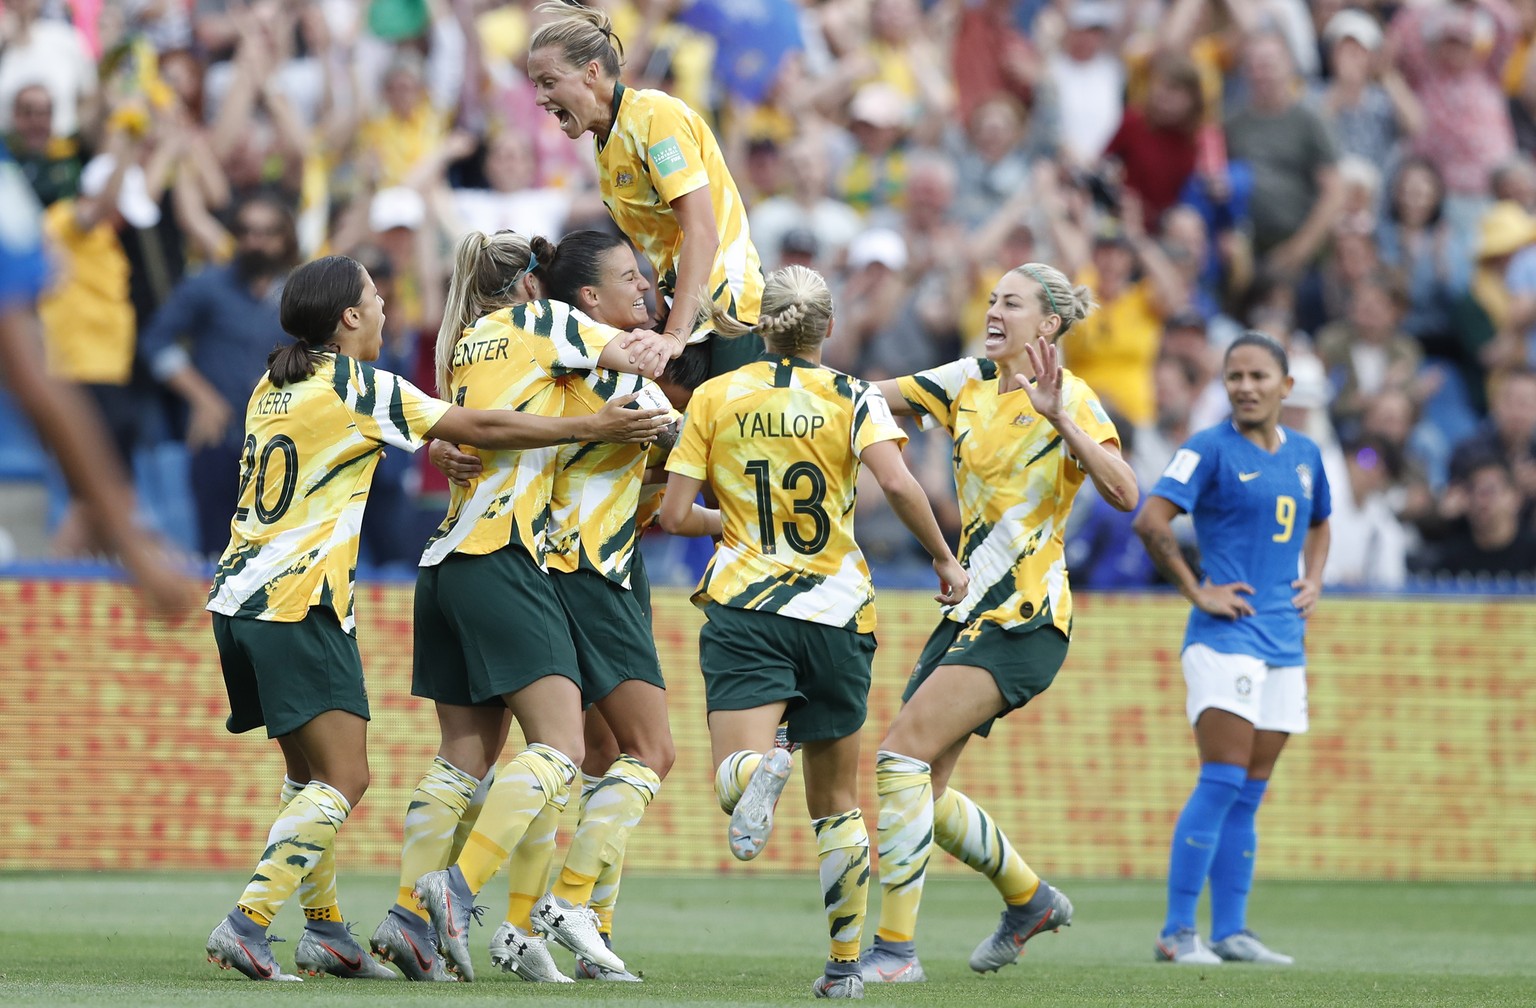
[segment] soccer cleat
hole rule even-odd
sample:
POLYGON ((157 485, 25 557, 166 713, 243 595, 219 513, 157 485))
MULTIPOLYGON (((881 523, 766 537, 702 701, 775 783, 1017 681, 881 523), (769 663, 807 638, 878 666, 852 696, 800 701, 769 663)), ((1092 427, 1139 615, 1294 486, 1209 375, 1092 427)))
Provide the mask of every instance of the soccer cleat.
POLYGON ((1154 945, 1155 961, 1191 965, 1219 965, 1223 960, 1208 948, 1197 932, 1191 928, 1184 928, 1171 935, 1161 936, 1154 945))
POLYGON ((1025 905, 1004 909, 998 929, 976 947, 969 960, 970 967, 977 972, 994 971, 1015 962, 1022 954, 1026 942, 1043 931, 1057 931, 1061 927, 1070 925, 1074 907, 1065 895, 1042 880, 1035 895, 1025 905))
POLYGON ((915 953, 915 941, 888 942, 876 936, 871 948, 862 955, 860 961, 862 978, 865 983, 913 983, 927 981, 926 974, 915 953))
POLYGON ((615 971, 625 972, 625 963, 604 944, 598 929, 597 914, 584 904, 575 905, 548 892, 532 909, 531 921, 534 931, 554 940, 580 958, 615 971))
POLYGON ((372 935, 370 945, 375 955, 381 960, 393 963, 407 980, 422 982, 451 982, 455 979, 448 971, 437 951, 435 939, 428 925, 412 912, 394 906, 372 935))
POLYGON ((329 974, 343 978, 395 980, 397 975, 370 957, 357 941, 346 922, 312 920, 307 922, 295 953, 296 966, 302 972, 314 976, 329 974))
POLYGON ((784 722, 779 725, 776 731, 775 744, 778 748, 784 749, 792 754, 801 748, 801 743, 789 741, 788 732, 788 723, 784 722))
POLYGON ((421 909, 428 913, 437 936, 439 949, 447 959, 447 967, 466 982, 473 982, 474 974, 468 943, 468 930, 470 918, 475 912, 473 897, 460 873, 454 868, 430 872, 418 879, 412 893, 421 909))
POLYGON ((786 784, 792 768, 791 754, 785 749, 774 747, 764 754, 751 776, 731 816, 728 837, 731 852, 737 859, 745 861, 755 858, 765 846, 772 832, 774 808, 786 784))
POLYGON ((864 981, 859 972, 838 975, 824 974, 813 983, 813 993, 816 998, 835 999, 864 999, 864 981))
POLYGON ((1294 963, 1294 957, 1275 952, 1264 945, 1260 939, 1250 931, 1244 930, 1212 943, 1208 949, 1223 961, 1261 963, 1281 965, 1290 965, 1294 963))
POLYGON ((265 981, 301 981, 302 977, 283 973, 271 951, 269 943, 274 940, 253 920, 237 909, 231 912, 211 933, 206 944, 207 959, 224 969, 234 968, 251 979, 265 981))
POLYGON ((642 977, 624 970, 620 971, 612 970, 577 956, 574 973, 577 979, 584 980, 593 980, 613 982, 643 982, 642 977))
POLYGON ((493 935, 490 946, 490 959, 493 964, 530 982, 571 983, 572 979, 559 971, 549 951, 545 938, 525 932, 510 922, 504 922, 493 935))

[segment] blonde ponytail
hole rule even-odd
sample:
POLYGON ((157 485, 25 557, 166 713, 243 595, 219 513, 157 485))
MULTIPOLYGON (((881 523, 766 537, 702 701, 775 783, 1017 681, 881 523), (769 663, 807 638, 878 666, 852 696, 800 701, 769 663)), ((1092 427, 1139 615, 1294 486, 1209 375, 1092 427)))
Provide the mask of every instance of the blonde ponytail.
POLYGON ((537 266, 533 244, 545 240, 527 238, 509 231, 501 231, 491 236, 473 230, 462 238, 455 250, 452 275, 436 346, 435 359, 438 394, 446 398, 450 393, 453 353, 465 330, 480 319, 499 309, 525 301, 520 291, 520 282, 537 266))

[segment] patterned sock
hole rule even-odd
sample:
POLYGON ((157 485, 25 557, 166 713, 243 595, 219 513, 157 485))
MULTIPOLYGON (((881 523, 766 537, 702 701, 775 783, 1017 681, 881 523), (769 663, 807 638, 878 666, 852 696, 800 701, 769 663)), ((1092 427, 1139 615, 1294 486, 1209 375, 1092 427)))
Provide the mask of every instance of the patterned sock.
POLYGON ((270 830, 267 847, 256 870, 238 902, 239 908, 263 927, 267 926, 322 856, 333 844, 337 829, 350 813, 351 806, 339 792, 321 781, 310 781, 284 808, 270 830))
POLYGON ((511 849, 516 846, 540 811, 552 801, 563 801, 568 794, 570 784, 579 771, 566 755, 544 744, 534 742, 505 765, 490 790, 478 824, 466 841, 463 852, 456 863, 463 875, 471 893, 478 893, 506 860, 511 849))
POLYGON ((1221 940, 1246 929, 1247 902, 1253 879, 1257 846, 1256 815, 1268 786, 1268 780, 1247 779, 1223 822, 1209 872, 1212 925, 1210 934, 1213 941, 1221 940))
POLYGON ((934 840, 940 847, 974 870, 988 877, 1009 905, 1022 905, 1028 902, 1038 889, 1040 879, 1017 853, 990 815, 967 796, 950 786, 934 799, 934 840))
POLYGON ((914 940, 926 869, 933 843, 934 813, 930 764, 889 751, 882 750, 877 753, 876 776, 879 810, 877 826, 880 882, 882 895, 877 936, 887 942, 914 940))
POLYGON ((1203 763, 1197 784, 1183 808, 1172 836, 1168 884, 1168 909, 1162 936, 1167 937, 1183 929, 1195 927, 1195 913, 1199 895, 1209 874, 1224 821, 1247 780, 1245 767, 1231 764, 1203 763))
POLYGON ((504 919, 526 932, 531 931, 531 909, 549 887, 551 867, 555 851, 559 824, 569 798, 568 790, 562 800, 549 802, 535 817, 512 854, 508 866, 508 909, 504 919))
POLYGON ((860 810, 856 808, 850 811, 812 821, 819 858, 819 874, 828 921, 830 938, 830 958, 835 962, 854 962, 858 960, 869 890, 869 840, 860 810))
MULTIPOLYGON (((622 858, 603 866, 594 885, 591 898, 588 905, 598 917, 598 931, 605 936, 611 936, 616 903, 620 886, 623 863, 622 858)), ((581 796, 583 800, 602 782, 604 776, 583 774, 583 782, 581 796)))
POLYGON ((661 785, 660 779, 648 766, 631 756, 621 754, 610 767, 598 786, 582 797, 580 822, 566 857, 560 876, 553 889, 554 894, 574 904, 585 904, 592 898, 595 883, 605 867, 622 861, 629 835, 638 824, 661 785))
MULTIPOLYGON (((339 906, 336 879, 334 846, 326 850, 313 869, 302 881, 296 893, 306 921, 343 921, 339 906)), ((280 796, 280 812, 302 791, 302 784, 285 775, 280 796)))
POLYGON ((455 828, 465 813, 478 782, 440 757, 436 757, 412 794, 404 822, 401 858, 401 871, 397 901, 399 906, 425 920, 430 918, 418 906, 412 894, 416 881, 426 873, 444 868, 447 864, 455 828))
POLYGON ((485 803, 486 797, 495 779, 496 771, 493 765, 484 778, 479 781, 467 807, 455 829, 452 846, 446 863, 455 863, 462 852, 464 844, 477 822, 485 803))
POLYGON ((716 795, 722 810, 728 814, 732 813, 753 773, 760 762, 764 754, 759 752, 744 750, 729 754, 717 769, 715 784, 716 795))

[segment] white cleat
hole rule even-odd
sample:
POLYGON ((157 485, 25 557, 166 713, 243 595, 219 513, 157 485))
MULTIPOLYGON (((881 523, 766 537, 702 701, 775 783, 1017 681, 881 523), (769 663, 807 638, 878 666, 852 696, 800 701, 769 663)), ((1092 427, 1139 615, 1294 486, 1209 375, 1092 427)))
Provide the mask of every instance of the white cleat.
POLYGON ((1281 965, 1290 965, 1294 963, 1294 957, 1270 950, 1253 932, 1245 930, 1211 943, 1210 950, 1222 960, 1229 962, 1248 962, 1281 965))
POLYGON ((531 920, 535 932, 552 939, 580 958, 615 971, 625 972, 625 963, 606 946, 599 931, 597 914, 584 904, 576 905, 547 892, 532 909, 531 920))
POLYGON ((490 959, 493 964, 530 982, 571 983, 573 979, 560 972, 549 951, 546 940, 542 937, 526 932, 509 922, 505 922, 494 932, 490 945, 490 959))
POLYGON ((1159 938, 1155 944, 1154 953, 1156 961, 1188 965, 1220 965, 1223 961, 1205 943, 1193 928, 1185 928, 1171 935, 1159 938))
POLYGON ((728 837, 731 852, 738 860, 751 860, 760 854, 772 833, 774 809, 791 773, 792 757, 787 749, 775 747, 765 753, 749 779, 741 797, 731 815, 728 837))

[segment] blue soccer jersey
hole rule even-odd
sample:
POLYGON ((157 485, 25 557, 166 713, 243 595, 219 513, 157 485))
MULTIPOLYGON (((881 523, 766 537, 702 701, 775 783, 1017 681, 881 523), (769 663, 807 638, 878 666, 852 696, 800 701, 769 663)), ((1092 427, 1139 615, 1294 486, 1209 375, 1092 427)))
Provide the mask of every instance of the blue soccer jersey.
POLYGON ((1175 455, 1150 493, 1168 500, 1192 515, 1206 577, 1214 584, 1242 582, 1254 587, 1252 616, 1226 619, 1192 609, 1183 646, 1201 643, 1219 652, 1250 655, 1276 666, 1304 665, 1304 621, 1292 603, 1308 528, 1327 519, 1331 510, 1329 490, 1317 444, 1300 434, 1282 427, 1279 449, 1272 455, 1243 436, 1231 422, 1225 422, 1194 435, 1175 455))

